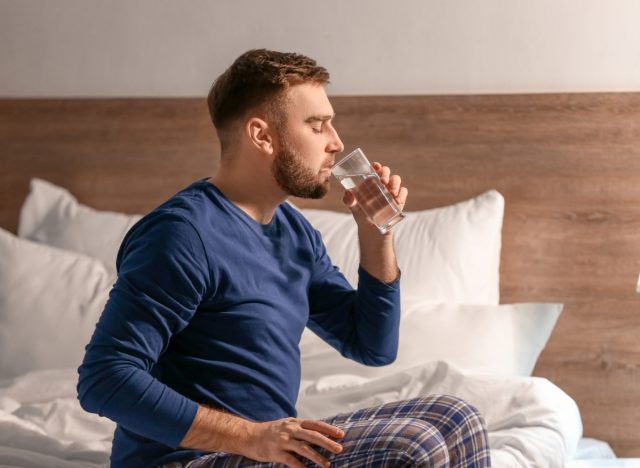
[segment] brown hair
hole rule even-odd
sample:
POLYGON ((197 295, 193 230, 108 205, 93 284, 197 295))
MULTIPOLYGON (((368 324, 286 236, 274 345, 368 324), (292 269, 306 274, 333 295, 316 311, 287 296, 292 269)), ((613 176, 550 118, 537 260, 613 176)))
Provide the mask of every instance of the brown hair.
POLYGON ((230 145, 229 126, 236 120, 246 115, 248 111, 259 108, 272 119, 276 127, 283 125, 285 121, 285 91, 292 86, 304 83, 328 84, 330 75, 326 69, 318 65, 315 60, 301 54, 279 52, 263 49, 254 49, 246 52, 237 58, 230 67, 215 80, 208 94, 207 102, 211 119, 218 132, 223 151, 230 145))

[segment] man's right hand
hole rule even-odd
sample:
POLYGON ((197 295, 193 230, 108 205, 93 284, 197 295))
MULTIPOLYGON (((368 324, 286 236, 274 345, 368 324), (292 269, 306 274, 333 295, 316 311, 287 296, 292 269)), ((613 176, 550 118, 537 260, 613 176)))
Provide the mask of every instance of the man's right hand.
POLYGON ((257 461, 282 463, 292 468, 304 468, 304 464, 293 455, 297 454, 322 466, 328 466, 328 460, 310 446, 312 445, 322 447, 336 454, 342 452, 342 446, 328 437, 332 437, 338 439, 344 437, 344 432, 339 428, 318 420, 310 420, 290 417, 266 422, 256 422, 200 404, 196 416, 190 428, 180 444, 181 447, 214 452, 219 451, 241 455, 257 461))
POLYGON ((341 453, 343 446, 328 437, 339 438, 344 437, 344 432, 339 428, 318 420, 311 420, 288 417, 283 419, 265 422, 253 423, 249 426, 248 443, 242 455, 257 461, 282 463, 292 468, 305 468, 304 464, 293 455, 294 453, 312 461, 323 467, 329 467, 329 460, 313 449, 312 445, 322 447, 333 453, 341 453))

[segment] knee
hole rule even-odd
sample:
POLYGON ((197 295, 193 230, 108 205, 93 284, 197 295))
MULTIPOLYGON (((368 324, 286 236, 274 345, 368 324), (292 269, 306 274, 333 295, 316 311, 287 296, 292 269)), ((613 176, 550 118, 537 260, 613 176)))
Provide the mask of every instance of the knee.
MULTIPOLYGON (((385 445, 384 451, 398 454, 397 458, 409 462, 410 466, 433 467, 449 467, 449 452, 445 441, 442 435, 433 425, 419 419, 407 418, 399 418, 394 420, 393 425, 389 426, 380 440, 385 445)), ((398 466, 408 466, 402 464, 398 466)))
POLYGON ((459 398, 447 395, 439 396, 440 404, 449 409, 444 419, 442 427, 438 427, 448 446, 450 462, 452 466, 490 466, 489 445, 486 424, 482 415, 476 407, 459 398))
POLYGON ((489 449, 486 425, 483 417, 476 407, 457 397, 448 395, 436 395, 428 397, 420 398, 409 403, 416 409, 412 415, 418 420, 430 423, 443 439, 445 443, 445 449, 448 453, 449 462, 451 466, 489 466, 489 449))
POLYGON ((431 410, 436 412, 450 421, 454 426, 461 427, 466 427, 473 431, 486 430, 486 424, 480 411, 473 405, 458 397, 450 395, 437 395, 434 402, 433 397, 429 402, 431 406, 431 410))

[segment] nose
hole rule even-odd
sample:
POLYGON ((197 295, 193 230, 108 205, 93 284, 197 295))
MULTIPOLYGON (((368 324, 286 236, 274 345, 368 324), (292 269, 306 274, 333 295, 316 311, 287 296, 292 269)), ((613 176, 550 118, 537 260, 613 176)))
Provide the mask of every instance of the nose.
POLYGON ((344 146, 338 134, 336 129, 331 126, 332 132, 332 137, 328 144, 327 151, 329 153, 340 153, 344 151, 344 146))

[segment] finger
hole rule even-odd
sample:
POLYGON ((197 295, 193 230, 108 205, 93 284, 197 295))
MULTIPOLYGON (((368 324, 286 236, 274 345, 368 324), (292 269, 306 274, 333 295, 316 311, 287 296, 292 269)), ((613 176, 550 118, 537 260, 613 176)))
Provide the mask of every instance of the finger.
POLYGON ((302 441, 292 441, 288 449, 295 452, 304 457, 314 462, 323 467, 329 466, 329 460, 322 456, 307 443, 302 441))
POLYGON ((379 177, 382 178, 383 174, 383 170, 384 166, 381 163, 375 162, 374 161, 371 165, 374 170, 379 177))
POLYGON ((401 208, 402 210, 404 206, 405 205, 408 194, 408 190, 406 187, 402 187, 399 192, 398 196, 396 197, 396 201, 401 208))
POLYGON ((382 167, 379 173, 379 176, 382 182, 386 185, 389 183, 390 172, 390 168, 386 166, 382 166, 382 167))
POLYGON ((399 190, 401 186, 401 179, 399 175, 394 175, 390 177, 389 182, 387 188, 391 194, 396 198, 399 194, 399 190))
POLYGON ((333 437, 340 438, 344 437, 345 435, 344 431, 340 428, 332 425, 324 421, 318 420, 303 420, 300 424, 303 429, 309 429, 317 431, 333 437))
POLYGON ((286 464, 287 467, 294 468, 305 468, 305 465, 302 463, 292 455, 288 453, 286 453, 283 455, 281 460, 277 460, 278 462, 286 464))
POLYGON ((343 448, 342 445, 326 437, 317 431, 311 430, 302 429, 294 435, 298 438, 324 448, 329 451, 337 454, 341 452, 343 448))

